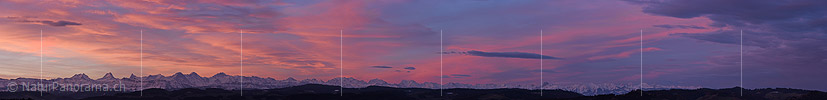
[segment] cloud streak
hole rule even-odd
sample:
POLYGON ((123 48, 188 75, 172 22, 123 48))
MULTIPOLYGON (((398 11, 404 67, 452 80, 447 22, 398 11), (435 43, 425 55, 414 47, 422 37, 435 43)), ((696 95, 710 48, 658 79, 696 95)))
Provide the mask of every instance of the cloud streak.
POLYGON ((669 29, 677 28, 682 29, 707 29, 706 27, 693 25, 669 25, 663 24, 665 25, 654 25, 652 26, 657 27, 669 29))
POLYGON ((61 26, 76 25, 83 25, 81 24, 76 22, 64 21, 56 21, 58 22, 50 21, 41 21, 39 22, 46 25, 55 26, 61 26))
POLYGON ((443 52, 443 54, 459 54, 475 56, 486 57, 493 57, 508 58, 512 58, 531 59, 563 59, 561 58, 555 57, 533 53, 517 52, 488 52, 473 50, 469 50, 471 51, 459 52, 443 52))
POLYGON ((57 21, 47 20, 30 20, 27 18, 38 18, 36 17, 13 17, 9 16, 11 17, 6 17, 7 19, 14 20, 17 22, 28 23, 33 23, 45 25, 52 26, 60 27, 74 25, 82 25, 81 23, 77 22, 67 21, 61 20, 57 21))
POLYGON ((392 68, 394 67, 386 66, 370 66, 373 68, 392 68))

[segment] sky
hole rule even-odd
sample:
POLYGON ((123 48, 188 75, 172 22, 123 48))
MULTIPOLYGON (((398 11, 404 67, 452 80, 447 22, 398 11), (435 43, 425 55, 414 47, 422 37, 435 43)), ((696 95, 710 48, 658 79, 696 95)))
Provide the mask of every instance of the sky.
POLYGON ((718 88, 739 86, 741 80, 741 44, 743 44, 743 85, 748 88, 771 88, 778 87, 827 90, 827 79, 818 76, 827 76, 827 44, 827 10, 824 6, 827 2, 816 0, 616 0, 591 1, 569 0, 514 1, 477 0, 263 0, 2 0, 0 4, 0 67, 0 78, 41 78, 41 56, 43 78, 69 77, 80 72, 97 78, 111 71, 117 77, 140 76, 196 72, 207 77, 220 72, 241 76, 241 63, 243 58, 243 75, 284 79, 290 77, 298 79, 316 78, 326 80, 341 75, 363 80, 381 79, 394 83, 403 80, 414 80, 418 82, 439 82, 441 76, 447 82, 478 84, 540 84, 541 72, 544 81, 554 83, 621 83, 638 84, 642 73, 643 83, 718 88))

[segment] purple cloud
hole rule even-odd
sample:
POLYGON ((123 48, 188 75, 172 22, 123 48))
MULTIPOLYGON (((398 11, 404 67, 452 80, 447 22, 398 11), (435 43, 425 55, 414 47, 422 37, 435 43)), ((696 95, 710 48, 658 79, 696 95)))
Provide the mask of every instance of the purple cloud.
MULTIPOLYGON (((737 45, 743 43, 745 47, 744 59, 745 71, 745 76, 764 76, 768 74, 773 74, 771 78, 758 79, 763 81, 772 80, 774 81, 753 85, 768 87, 792 87, 827 88, 827 86, 817 84, 827 84, 827 81, 817 77, 807 77, 811 76, 822 76, 827 75, 822 71, 827 70, 827 52, 825 43, 827 43, 827 15, 827 1, 819 0, 793 0, 789 1, 767 0, 675 0, 653 1, 640 1, 634 0, 630 2, 645 5, 643 12, 657 15, 682 18, 706 17, 714 22, 709 26, 725 29, 719 31, 700 33, 680 33, 675 35, 717 43, 737 45), (743 30, 743 40, 740 39, 741 30, 743 30), (753 49, 749 47, 758 47, 753 49)), ((720 62, 724 61, 739 61, 737 55, 729 55, 737 57, 719 57, 709 59, 712 64, 723 66, 732 62, 720 62)))
POLYGON ((417 68, 413 67, 406 67, 403 69, 410 70, 415 70, 417 68))

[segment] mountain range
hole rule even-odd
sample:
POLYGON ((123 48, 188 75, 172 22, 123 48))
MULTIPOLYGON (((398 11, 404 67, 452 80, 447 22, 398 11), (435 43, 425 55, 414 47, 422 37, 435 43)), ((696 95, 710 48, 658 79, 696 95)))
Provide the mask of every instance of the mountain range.
MULTIPOLYGON (((77 74, 69 78, 43 79, 28 78, 6 79, 0 79, 0 83, 4 84, 15 83, 18 85, 21 83, 36 83, 40 82, 49 84, 53 83, 68 84, 125 84, 125 91, 137 91, 143 89, 158 88, 172 90, 188 88, 198 88, 202 89, 211 88, 217 88, 231 90, 236 90, 241 88, 240 80, 241 76, 231 76, 221 72, 209 77, 204 77, 194 72, 187 74, 179 72, 169 76, 165 76, 160 74, 141 77, 135 76, 134 74, 129 77, 119 78, 114 77, 111 73, 106 73, 103 77, 96 79, 92 79, 85 74, 77 74), (145 84, 142 86, 138 84, 145 84)), ((266 89, 281 88, 311 84, 318 84, 335 86, 339 86, 341 81, 341 85, 345 88, 362 88, 370 86, 378 86, 400 88, 416 88, 437 89, 441 88, 438 83, 430 82, 417 82, 413 80, 403 80, 398 83, 392 83, 379 79, 373 79, 366 81, 355 79, 351 77, 344 77, 334 78, 326 81, 317 79, 311 79, 297 80, 291 77, 283 80, 279 80, 271 78, 263 78, 255 76, 244 76, 244 89, 266 89)), ((640 84, 613 84, 609 83, 599 84, 590 83, 586 84, 552 84, 547 82, 542 85, 542 89, 557 89, 575 92, 585 95, 614 94, 621 94, 638 89, 640 84)), ((540 86, 533 84, 475 84, 453 83, 447 83, 442 86, 445 89, 459 88, 474 89, 491 89, 514 88, 534 90, 539 88, 540 86)), ((643 83, 645 90, 682 89, 695 89, 701 87, 686 86, 652 85, 643 83)), ((9 91, 8 86, 4 85, 6 87, 0 87, 0 91, 9 91)))

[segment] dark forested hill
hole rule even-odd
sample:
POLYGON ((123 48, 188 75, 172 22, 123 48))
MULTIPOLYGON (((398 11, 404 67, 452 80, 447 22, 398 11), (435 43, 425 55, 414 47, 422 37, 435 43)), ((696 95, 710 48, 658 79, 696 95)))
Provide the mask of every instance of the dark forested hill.
MULTIPOLYGON (((440 90, 436 89, 410 88, 398 88, 374 86, 363 88, 345 88, 341 95, 338 86, 333 86, 313 84, 283 88, 258 90, 244 90, 244 95, 242 96, 239 90, 228 90, 212 88, 204 89, 198 89, 192 88, 175 90, 153 89, 144 90, 142 97, 140 92, 132 92, 97 96, 82 98, 84 100, 245 100, 336 100, 340 99, 353 100, 437 100, 442 99, 465 100, 503 100, 507 99, 528 100, 827 100, 827 93, 818 91, 780 88, 772 89, 752 89, 743 91, 743 96, 740 95, 740 88, 712 89, 700 89, 688 90, 680 89, 645 91, 641 97, 640 91, 634 91, 620 95, 606 95, 586 96, 573 92, 558 90, 545 90, 542 97, 538 90, 515 89, 447 89, 443 90, 443 96, 439 96, 440 90)), ((14 93, 4 92, 0 94, 0 99, 73 99, 79 96, 61 95, 62 94, 55 95, 47 93, 40 97, 38 92, 16 92, 14 93)), ((75 93, 71 95, 89 95, 92 93, 75 93)))

